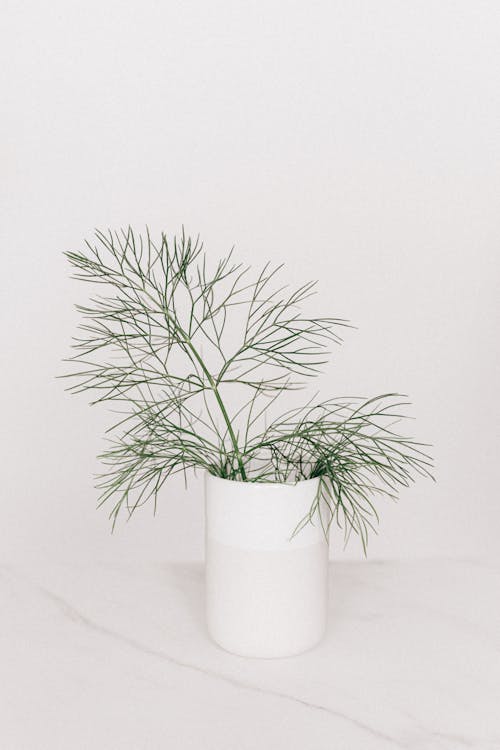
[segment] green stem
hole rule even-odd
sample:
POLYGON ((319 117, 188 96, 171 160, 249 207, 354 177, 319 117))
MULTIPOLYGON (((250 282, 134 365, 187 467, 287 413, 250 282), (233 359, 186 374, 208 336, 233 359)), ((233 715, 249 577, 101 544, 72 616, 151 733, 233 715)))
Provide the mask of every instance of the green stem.
POLYGON ((240 474, 243 481, 247 481, 247 477, 237 440, 228 414, 218 389, 217 384, 202 359, 200 355, 192 343, 190 337, 176 321, 172 320, 167 310, 164 310, 164 313, 169 320, 176 328, 185 343, 199 364, 208 381, 211 388, 214 394, 225 422, 233 447, 235 455, 237 459, 240 474))
POLYGON ((181 329, 179 329, 184 336, 185 342, 198 362, 204 373, 205 374, 216 399, 224 419, 233 447, 238 463, 239 470, 243 481, 247 481, 247 477, 236 437, 228 414, 219 392, 216 382, 206 367, 201 357, 189 339, 181 329))
MULTIPOLYGON (((239 470, 243 481, 247 481, 247 477, 237 440, 228 414, 219 392, 216 382, 208 370, 199 353, 193 345, 189 336, 183 329, 176 320, 172 318, 165 306, 162 311, 166 318, 177 330, 184 343, 188 346, 191 352, 199 364, 205 374, 216 399, 224 419, 233 447, 234 452, 237 459, 239 470)), ((143 292, 156 306, 158 302, 144 287, 143 292)))

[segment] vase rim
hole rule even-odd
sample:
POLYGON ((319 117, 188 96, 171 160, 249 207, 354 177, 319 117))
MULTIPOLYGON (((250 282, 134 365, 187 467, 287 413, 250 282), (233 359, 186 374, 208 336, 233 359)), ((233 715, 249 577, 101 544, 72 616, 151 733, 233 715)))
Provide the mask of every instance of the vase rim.
POLYGON ((234 483, 240 486, 257 487, 261 486, 282 488, 287 487, 293 488, 299 486, 303 486, 308 483, 317 482, 321 477, 311 477, 307 479, 301 479, 295 482, 266 481, 246 481, 230 479, 213 474, 207 470, 205 471, 206 477, 211 480, 218 480, 225 483, 234 483))

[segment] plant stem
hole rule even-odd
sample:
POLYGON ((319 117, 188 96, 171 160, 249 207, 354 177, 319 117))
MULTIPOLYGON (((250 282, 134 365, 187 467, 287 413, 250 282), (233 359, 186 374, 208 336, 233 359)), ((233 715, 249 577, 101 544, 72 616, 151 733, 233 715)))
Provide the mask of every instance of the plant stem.
POLYGON ((241 476, 242 481, 247 481, 247 477, 237 440, 228 414, 215 381, 197 350, 192 343, 191 339, 175 319, 173 320, 166 309, 164 313, 169 320, 177 329, 189 349, 199 364, 209 383, 210 387, 213 392, 218 404, 227 428, 233 447, 241 476))
POLYGON ((228 414, 220 394, 216 383, 212 376, 206 367, 201 357, 187 335, 179 327, 179 330, 185 338, 185 342, 198 362, 207 378, 207 379, 214 394, 224 419, 234 450, 238 463, 239 470, 243 481, 247 481, 247 477, 236 437, 228 414))
MULTIPOLYGON (((217 386, 216 382, 207 368, 202 358, 194 346, 189 335, 169 313, 165 306, 163 313, 170 323, 175 327, 197 361, 202 369, 216 398, 230 437, 237 460, 242 481, 247 481, 247 476, 239 448, 237 439, 235 434, 228 414, 217 386)), ((143 288, 143 293, 155 304, 157 304, 157 300, 143 288)))

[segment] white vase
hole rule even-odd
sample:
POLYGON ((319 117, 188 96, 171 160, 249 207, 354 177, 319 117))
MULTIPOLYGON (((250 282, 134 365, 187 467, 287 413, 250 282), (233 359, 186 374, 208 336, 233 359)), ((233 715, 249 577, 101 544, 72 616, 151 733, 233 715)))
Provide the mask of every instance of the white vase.
POLYGON ((291 539, 293 530, 311 508, 318 488, 318 479, 303 480, 295 484, 237 482, 219 478, 207 473, 205 478, 206 546, 206 611, 208 630, 213 640, 226 650, 242 656, 267 658, 291 656, 311 648, 321 640, 326 626, 328 577, 328 547, 319 523, 308 524, 291 539))

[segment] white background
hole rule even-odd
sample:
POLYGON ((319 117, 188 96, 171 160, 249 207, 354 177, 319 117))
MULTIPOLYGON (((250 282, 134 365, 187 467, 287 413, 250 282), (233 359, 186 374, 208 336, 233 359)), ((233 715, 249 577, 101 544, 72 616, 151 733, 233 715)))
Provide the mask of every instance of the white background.
MULTIPOLYGON (((290 282, 319 278, 318 311, 351 319, 360 330, 350 332, 323 381, 323 395, 373 394, 394 389, 411 395, 417 436, 435 443, 437 484, 423 481, 404 493, 398 506, 382 501, 380 536, 372 539, 369 552, 373 558, 496 555, 500 525, 497 473, 499 441, 498 252, 500 180, 500 15, 497 2, 170 2, 2 2, 1 231, 2 342, 0 551, 4 560, 71 559, 135 560, 196 559, 203 555, 203 508, 200 482, 193 481, 187 493, 176 480, 165 486, 156 519, 147 508, 112 536, 104 509, 96 512, 92 476, 110 414, 87 407, 85 399, 69 397, 56 377, 78 321, 72 305, 90 290, 71 281, 62 250, 80 247, 95 227, 141 226, 200 234, 210 255, 221 256, 234 244, 242 261, 286 261, 290 282)), ((362 556, 355 543, 345 553, 334 539, 334 555, 362 556)))

